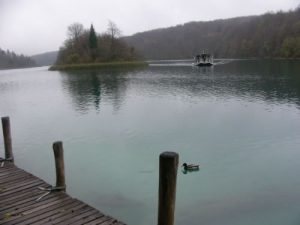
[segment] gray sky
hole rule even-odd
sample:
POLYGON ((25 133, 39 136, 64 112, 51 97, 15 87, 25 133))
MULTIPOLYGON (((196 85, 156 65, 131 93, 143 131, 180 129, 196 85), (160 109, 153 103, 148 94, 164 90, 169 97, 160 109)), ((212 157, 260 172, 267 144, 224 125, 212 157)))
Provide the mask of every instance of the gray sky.
POLYGON ((0 0, 0 48, 12 50, 19 54, 23 53, 29 55, 56 50, 61 46, 66 37, 66 32, 67 26, 74 22, 81 22, 87 29, 93 22, 96 32, 101 33, 105 31, 109 20, 115 22, 121 30, 123 35, 130 35, 135 33, 153 29, 167 27, 191 21, 203 21, 241 16, 262 14, 266 12, 273 11, 294 9, 300 4, 300 0, 250 0, 246 1, 240 0, 134 0, 26 0, 0 0))

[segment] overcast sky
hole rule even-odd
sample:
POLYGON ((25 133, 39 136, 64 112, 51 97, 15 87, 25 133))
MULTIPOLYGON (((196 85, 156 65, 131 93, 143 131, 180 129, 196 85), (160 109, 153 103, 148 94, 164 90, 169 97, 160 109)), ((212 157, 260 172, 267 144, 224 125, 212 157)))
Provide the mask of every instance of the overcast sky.
POLYGON ((29 55, 56 50, 61 46, 66 37, 66 32, 67 26, 74 22, 80 22, 88 29, 93 22, 96 31, 100 33, 105 31, 109 20, 115 22, 121 30, 123 35, 130 35, 135 33, 158 28, 173 26, 191 21, 203 21, 249 15, 257 15, 271 11, 288 10, 296 8, 300 4, 300 0, 204 0, 115 0, 7 0, 0 0, 0 48, 12 50, 19 54, 23 53, 29 55))

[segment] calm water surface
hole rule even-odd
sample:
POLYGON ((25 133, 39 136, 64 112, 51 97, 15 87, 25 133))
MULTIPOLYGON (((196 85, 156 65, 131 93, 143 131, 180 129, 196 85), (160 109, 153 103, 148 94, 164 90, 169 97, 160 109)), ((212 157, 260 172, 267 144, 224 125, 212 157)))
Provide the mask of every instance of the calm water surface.
MULTIPOLYGON (((180 162, 200 163, 202 167, 199 172, 184 174, 179 170, 178 177, 176 215, 176 225, 269 225, 298 225, 300 221, 300 68, 300 61, 240 61, 222 61, 212 68, 192 68, 188 62, 158 62, 145 69, 131 71, 51 72, 45 68, 0 71, 0 115, 11 117, 14 151, 17 165, 37 175, 51 183, 55 183, 54 162, 51 146, 54 141, 60 140, 64 141, 67 188, 70 194, 131 225, 145 225, 156 224, 158 187, 158 157, 162 151, 177 151, 180 155, 180 162)), ((2 155, 3 143, 1 138, 0 143, 2 155)))

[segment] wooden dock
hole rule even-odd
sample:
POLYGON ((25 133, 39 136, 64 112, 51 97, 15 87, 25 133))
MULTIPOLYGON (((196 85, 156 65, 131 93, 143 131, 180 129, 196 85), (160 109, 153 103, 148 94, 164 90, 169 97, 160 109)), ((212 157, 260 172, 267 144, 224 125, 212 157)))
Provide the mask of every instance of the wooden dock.
MULTIPOLYGON (((1 117, 2 122, 5 158, 0 158, 0 225, 48 225, 52 224, 65 225, 94 225, 98 224, 103 225, 124 225, 126 224, 104 214, 83 202, 69 196, 66 192, 66 187, 64 163, 63 144, 61 141, 53 142, 53 149, 55 162, 56 176, 56 186, 51 186, 39 178, 21 169, 14 165, 14 158, 12 148, 12 142, 9 117, 1 117)), ((165 152, 160 154, 159 173, 159 195, 158 218, 157 225, 174 225, 174 218, 177 174, 179 158, 178 154, 174 152, 165 152)))
POLYGON ((17 167, 11 163, 5 162, 3 167, 0 167, 0 224, 7 225, 28 224, 32 225, 57 224, 64 224, 80 225, 78 224, 93 225, 99 224, 104 225, 124 225, 124 223, 120 222, 113 218, 104 214, 88 205, 78 200, 71 197, 63 191, 55 191, 51 192, 47 195, 39 200, 40 197, 48 193, 47 190, 42 190, 42 188, 52 187, 44 181, 33 175, 17 167))

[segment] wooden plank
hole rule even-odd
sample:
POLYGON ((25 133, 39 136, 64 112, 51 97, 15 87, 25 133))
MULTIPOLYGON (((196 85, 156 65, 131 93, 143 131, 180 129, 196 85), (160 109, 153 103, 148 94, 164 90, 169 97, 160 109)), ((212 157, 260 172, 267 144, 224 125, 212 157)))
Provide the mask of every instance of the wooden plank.
POLYGON ((3 176, 7 176, 8 174, 12 174, 21 172, 21 171, 14 168, 15 167, 9 167, 11 168, 4 169, 0 168, 1 169, 0 172, 0 178, 3 176))
POLYGON ((46 192, 37 188, 39 187, 51 187, 47 183, 31 174, 9 163, 5 166, 0 168, 0 224, 7 225, 34 225, 55 224, 59 224, 63 225, 67 224, 74 225, 87 224, 91 225, 95 224, 112 225, 125 225, 110 217, 102 214, 102 213, 88 205, 76 199, 72 198, 63 192, 53 192, 46 196, 40 201, 35 200, 46 192))
POLYGON ((3 170, 13 168, 16 166, 12 163, 10 162, 5 162, 3 167, 0 167, 2 171, 3 170))
POLYGON ((37 179, 33 177, 28 177, 24 179, 22 179, 22 178, 18 180, 16 180, 9 182, 6 184, 1 185, 1 187, 3 187, 6 191, 10 191, 15 189, 18 188, 19 188, 25 185, 29 185, 29 184, 34 182, 35 183, 39 182, 40 183, 45 183, 41 180, 37 179))
MULTIPOLYGON (((35 203, 38 198, 39 197, 46 193, 45 192, 38 189, 37 190, 31 191, 27 193, 25 194, 27 195, 21 195, 20 198, 18 194, 16 194, 16 196, 6 199, 5 198, 6 202, 2 204, 2 200, 1 202, 0 211, 1 212, 10 208, 14 208, 19 207, 25 204, 30 204, 30 202, 35 203)), ((46 198, 47 197, 52 196, 54 195, 49 195, 42 199, 45 200, 46 198)))
POLYGON ((8 181, 8 180, 15 179, 17 178, 15 177, 26 176, 33 176, 33 175, 26 173, 22 171, 13 171, 13 174, 12 172, 8 172, 5 174, 4 172, 5 176, 1 176, 0 183, 4 183, 8 181))
POLYGON ((0 174, 14 171, 23 171, 23 170, 17 167, 12 164, 5 162, 4 166, 2 167, 0 167, 0 174))
MULTIPOLYGON (((7 189, 5 190, 7 191, 15 190, 17 188, 21 188, 21 187, 29 184, 33 182, 31 181, 43 183, 44 182, 40 180, 33 177, 32 177, 29 179, 21 180, 21 184, 18 180, 12 182, 8 184, 6 185, 8 186, 2 185, 1 186, 7 189)), ((2 192, 0 195, 4 195, 2 192)))
POLYGON ((2 187, 6 187, 6 188, 13 185, 17 185, 19 182, 19 185, 24 183, 28 181, 29 180, 36 180, 36 181, 40 179, 38 179, 33 176, 23 176, 19 175, 21 176, 15 177, 12 179, 10 179, 5 182, 1 184, 0 185, 2 187))
MULTIPOLYGON (((23 210, 23 211, 30 207, 30 206, 33 207, 37 205, 38 203, 41 204, 40 202, 36 201, 37 197, 41 196, 39 195, 40 196, 35 196, 35 197, 30 199, 30 201, 27 201, 27 199, 22 200, 25 202, 19 204, 1 208, 0 211, 1 214, 9 212, 10 214, 13 211, 19 210, 19 211, 23 210)), ((52 195, 48 195, 43 198, 43 200, 44 202, 49 199, 56 197, 57 198, 56 196, 52 195)))
MULTIPOLYGON (((16 210, 10 211, 6 211, 6 213, 9 213, 10 217, 7 219, 4 218, 7 218, 6 214, 1 215, 2 213, 0 214, 0 218, 1 218, 3 222, 5 220, 5 224, 9 224, 8 222, 12 221, 20 217, 34 212, 48 207, 55 204, 59 203, 65 200, 65 198, 61 198, 60 196, 50 196, 50 197, 42 202, 40 202, 27 206, 25 206, 16 210)), ((11 224, 15 224, 14 222, 11 224)))
POLYGON ((81 214, 83 213, 91 210, 90 206, 86 205, 81 206, 83 207, 78 207, 77 209, 71 210, 72 211, 68 214, 62 216, 56 219, 51 221, 51 224, 57 224, 61 223, 64 224, 64 221, 70 220, 69 219, 74 217, 76 215, 81 214))
POLYGON ((33 186, 29 189, 25 189, 20 191, 16 193, 12 193, 2 196, 1 199, 0 205, 2 205, 2 201, 4 204, 4 202, 18 198, 21 198, 23 196, 25 199, 25 195, 26 196, 34 193, 39 194, 40 189, 39 191, 38 187, 45 187, 45 184, 37 182, 35 182, 35 186, 33 186))
POLYGON ((87 217, 97 213, 99 212, 97 210, 90 207, 89 208, 86 212, 76 215, 71 218, 60 223, 57 223, 57 225, 63 225, 70 224, 70 225, 80 220, 80 221, 87 217))
POLYGON ((72 223, 72 225, 78 225, 85 224, 96 219, 102 218, 104 220, 108 220, 112 218, 103 215, 99 213, 99 211, 94 214, 87 216, 76 222, 72 223))
POLYGON ((0 210, 6 207, 8 207, 13 206, 13 205, 22 203, 22 201, 28 201, 32 198, 37 198, 35 197, 42 194, 42 192, 30 192, 28 193, 23 193, 22 195, 18 195, 12 196, 11 197, 4 200, 1 199, 0 206, 0 210))
POLYGON ((0 179, 0 185, 4 185, 10 182, 14 182, 19 179, 27 179, 27 177, 31 177, 30 178, 34 177, 34 176, 26 174, 27 173, 21 172, 17 172, 19 173, 15 173, 11 176, 10 174, 6 176, 4 176, 1 178, 0 179))
POLYGON ((43 182, 39 180, 32 180, 24 183, 26 184, 23 186, 18 185, 14 186, 11 187, 5 190, 1 193, 0 192, 0 197, 6 196, 13 193, 19 193, 21 191, 27 191, 33 187, 38 186, 43 184, 43 182))
POLYGON ((106 216, 101 216, 103 217, 95 218, 95 219, 90 221, 84 224, 87 225, 94 225, 99 224, 105 222, 109 220, 111 220, 111 218, 106 216))
POLYGON ((15 186, 19 185, 20 186, 24 184, 26 182, 32 180, 36 180, 34 181, 38 180, 34 177, 30 176, 21 176, 16 179, 12 180, 10 180, 2 184, 0 184, 0 187, 7 189, 11 187, 11 186, 15 186))
POLYGON ((22 169, 16 166, 12 163, 8 162, 5 162, 4 166, 2 167, 0 167, 1 171, 10 170, 11 169, 18 170, 22 170, 22 169))
POLYGON ((0 194, 0 198, 3 199, 10 198, 12 196, 16 196, 23 193, 27 193, 33 190, 32 188, 37 188, 43 184, 42 182, 38 181, 31 181, 31 183, 26 185, 27 186, 17 188, 14 190, 5 191, 0 194), (4 195, 5 194, 7 195, 4 195))
POLYGON ((0 167, 0 174, 6 173, 7 174, 8 172, 13 174, 13 173, 17 172, 21 172, 32 175, 33 174, 28 173, 28 172, 14 166, 11 166, 6 168, 0 167))
POLYGON ((112 225, 112 224, 116 225, 115 221, 116 222, 118 221, 112 218, 110 220, 104 221, 97 224, 106 225, 112 225))
POLYGON ((0 213, 3 209, 4 210, 11 208, 16 207, 23 204, 27 202, 36 201, 38 197, 45 193, 42 191, 38 191, 40 192, 35 192, 33 193, 31 192, 24 196, 24 195, 18 198, 16 197, 18 197, 17 195, 14 199, 10 199, 4 203, 3 204, 1 200, 0 207, 0 213))
POLYGON ((7 223, 7 225, 14 224, 21 224, 19 225, 31 224, 31 223, 42 219, 46 217, 48 217, 54 214, 59 212, 64 206, 75 202, 71 198, 57 204, 55 204, 41 210, 36 211, 32 213, 28 213, 28 214, 23 213, 23 216, 13 221, 11 222, 13 223, 7 223))
POLYGON ((54 209, 50 211, 48 211, 44 213, 27 220, 22 223, 19 224, 22 225, 31 225, 35 223, 36 222, 38 222, 45 221, 40 224, 46 224, 47 222, 51 222, 52 219, 50 218, 56 218, 61 215, 69 209, 80 204, 76 201, 70 201, 72 202, 67 202, 63 205, 61 205, 54 209))
POLYGON ((65 217, 69 215, 71 217, 74 213, 76 211, 85 207, 87 207, 87 205, 79 201, 75 201, 70 207, 66 207, 65 210, 58 213, 54 215, 39 221, 33 223, 30 225, 43 225, 51 222, 51 224, 54 224, 58 222, 59 221, 61 221, 61 217, 65 217), (76 205, 77 204, 79 205, 76 205))
POLYGON ((51 222, 58 218, 72 213, 72 209, 73 211, 80 208, 81 208, 85 206, 85 204, 78 201, 75 201, 70 204, 66 205, 57 212, 54 214, 44 218, 37 218, 39 219, 35 221, 31 221, 30 225, 43 225, 51 222))

